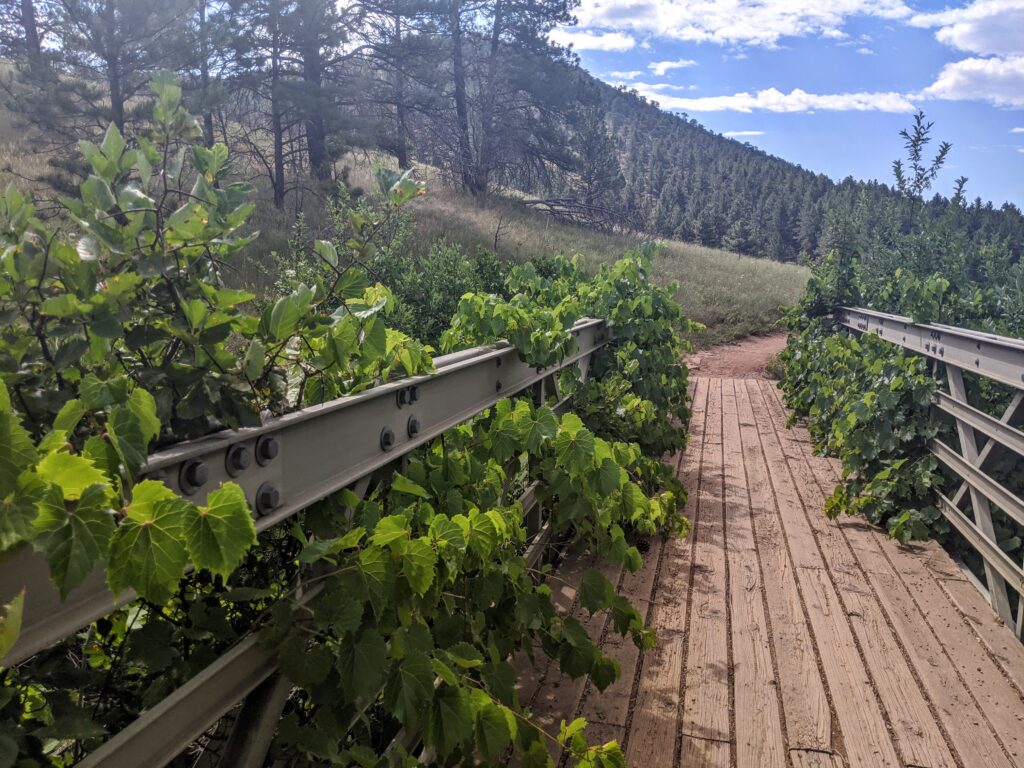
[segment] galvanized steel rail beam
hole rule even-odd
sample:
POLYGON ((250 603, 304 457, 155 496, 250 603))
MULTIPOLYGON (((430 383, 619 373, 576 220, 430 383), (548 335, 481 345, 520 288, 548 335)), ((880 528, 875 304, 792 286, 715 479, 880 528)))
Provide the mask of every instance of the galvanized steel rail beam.
POLYGON ((939 509, 945 517, 982 556, 986 563, 990 563, 1009 584, 1019 593, 1024 593, 1024 569, 1012 561, 1008 555, 996 545, 950 501, 942 492, 938 493, 939 509))
POLYGON ((846 327, 875 335, 897 345, 939 361, 956 365, 966 372, 974 372, 1016 388, 1024 387, 1024 340, 953 327, 941 324, 918 324, 908 317, 859 308, 844 308, 837 313, 837 319, 846 327))
POLYGON ((1007 449, 1024 460, 1024 434, 1016 426, 1024 400, 1024 340, 940 324, 920 324, 907 317, 860 308, 843 308, 836 313, 836 319, 848 328, 873 335, 942 364, 949 387, 949 392, 937 391, 934 398, 934 408, 954 418, 959 439, 960 453, 939 440, 930 441, 929 450, 961 480, 962 484, 951 500, 942 494, 938 494, 939 509, 983 558, 988 598, 995 612, 1021 637, 1024 631, 1024 571, 1001 550, 996 540, 991 507, 995 505, 1018 523, 1024 526, 1024 501, 983 471, 990 458, 1001 449, 1007 449), (970 405, 963 375, 966 370, 1012 387, 1018 391, 1000 419, 970 405), (1013 616, 1008 586, 1019 594, 1017 616, 1013 616), (969 498, 973 521, 962 510, 969 498), (988 439, 979 449, 979 434, 988 439))
POLYGON ((1024 502, 988 475, 970 464, 966 459, 942 441, 935 439, 929 443, 929 450, 944 464, 976 490, 1020 524, 1024 526, 1024 502))
MULTIPOLYGON (((388 382, 356 395, 341 398, 267 421, 260 427, 223 432, 177 445, 151 456, 142 474, 165 482, 172 489, 201 505, 208 493, 229 480, 240 484, 255 511, 257 532, 268 529, 315 502, 351 484, 485 410, 504 397, 519 393, 562 369, 576 364, 585 376, 591 354, 610 340, 605 321, 585 318, 572 329, 578 350, 555 366, 541 369, 529 367, 507 341, 436 358, 436 373, 388 382)), ((24 589, 26 593, 21 636, 4 663, 14 665, 133 599, 132 592, 112 595, 99 568, 62 602, 50 578, 47 562, 26 542, 0 556, 0 604, 5 604, 24 589)))

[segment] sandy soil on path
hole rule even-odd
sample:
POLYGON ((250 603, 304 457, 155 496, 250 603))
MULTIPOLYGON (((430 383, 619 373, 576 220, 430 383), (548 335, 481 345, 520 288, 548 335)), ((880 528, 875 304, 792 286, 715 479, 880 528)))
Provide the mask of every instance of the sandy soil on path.
POLYGON ((684 360, 693 376, 701 376, 767 379, 765 369, 770 359, 786 346, 786 333, 778 333, 764 336, 752 336, 733 343, 713 347, 690 354, 684 360))

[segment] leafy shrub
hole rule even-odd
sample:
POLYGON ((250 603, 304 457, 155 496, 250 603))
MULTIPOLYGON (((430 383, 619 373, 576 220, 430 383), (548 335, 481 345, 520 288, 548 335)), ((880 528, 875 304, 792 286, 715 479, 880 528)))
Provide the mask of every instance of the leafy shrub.
MULTIPOLYGON (((199 670, 254 626, 294 686, 272 750, 283 762, 378 764, 378 750, 401 728, 422 732, 438 763, 497 762, 510 747, 532 765, 550 765, 544 738, 558 740, 580 766, 621 766, 619 745, 589 746, 578 720, 549 735, 530 722, 514 692, 513 651, 541 649, 574 678, 586 673, 600 690, 616 679, 620 668, 589 639, 578 620, 555 612, 549 589, 525 563, 522 511, 511 490, 533 482, 556 535, 635 571, 643 563, 634 536, 685 532, 684 493, 655 459, 684 443, 685 369, 673 369, 687 324, 665 292, 648 284, 649 257, 635 253, 591 280, 567 262, 546 282, 525 268, 508 278, 516 295, 469 294, 460 300, 450 339, 507 335, 531 365, 555 365, 575 348, 571 325, 584 311, 607 316, 617 335, 581 393, 580 415, 522 398, 504 401, 412 455, 404 469, 360 498, 346 490, 315 504, 293 521, 256 535, 247 500, 233 482, 213 491, 202 508, 177 496, 156 480, 138 480, 149 449, 366 389, 390 378, 432 371, 430 347, 389 326, 403 283, 370 283, 375 261, 401 231, 401 206, 424 191, 406 174, 378 173, 384 201, 377 207, 346 208, 344 241, 314 240, 276 297, 257 297, 223 286, 222 274, 252 238, 239 234, 251 210, 246 185, 231 182, 225 147, 197 147, 199 131, 173 82, 157 80, 152 134, 131 148, 112 127, 101 146, 82 146, 94 172, 65 206, 79 233, 72 243, 46 230, 25 198, 10 189, 0 211, 5 272, 0 280, 0 431, 0 552, 31 545, 47 556, 54 581, 64 596, 99 566, 113 591, 131 588, 140 598, 4 674, 0 691, 0 755, 19 755, 23 764, 71 765, 199 670)), ((434 323, 455 278, 494 289, 501 271, 486 257, 473 264, 441 246, 418 275, 437 291, 410 308, 434 323)), ((637 610, 596 570, 585 574, 580 601, 589 612, 607 611, 615 630, 645 648, 655 640, 637 610)), ((17 636, 18 597, 0 627, 0 651, 9 650, 17 636)), ((566 375, 566 393, 580 385, 566 375)))

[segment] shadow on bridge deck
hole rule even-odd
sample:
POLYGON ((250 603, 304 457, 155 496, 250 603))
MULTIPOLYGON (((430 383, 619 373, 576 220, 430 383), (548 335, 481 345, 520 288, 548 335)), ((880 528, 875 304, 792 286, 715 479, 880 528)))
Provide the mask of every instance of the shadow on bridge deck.
MULTIPOLYGON (((806 431, 785 429, 786 413, 773 382, 699 377, 695 385, 691 444, 679 466, 690 495, 687 511, 695 530, 685 541, 651 541, 644 570, 632 575, 603 565, 604 571, 643 612, 660 637, 657 648, 644 653, 608 631, 603 616, 582 616, 588 629, 621 664, 622 678, 601 695, 585 681, 561 677, 556 664, 529 670, 519 695, 555 733, 560 719, 588 718, 592 742, 616 738, 624 747, 629 765, 641 768, 903 766, 926 768, 1024 768, 1024 649, 942 548, 930 541, 904 548, 858 518, 830 522, 820 513, 839 476, 836 462, 813 455, 806 431)), ((560 609, 580 611, 573 585, 594 561, 572 556, 563 563, 553 587, 560 609)))

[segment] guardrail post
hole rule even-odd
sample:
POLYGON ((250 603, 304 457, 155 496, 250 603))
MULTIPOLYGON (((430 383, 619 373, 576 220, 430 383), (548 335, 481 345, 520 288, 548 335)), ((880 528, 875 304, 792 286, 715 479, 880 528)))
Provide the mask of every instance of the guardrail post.
MULTIPOLYGON (((1016 628, 1004 580, 991 563, 986 558, 984 566, 991 606, 1010 628, 1016 628)), ((969 490, 975 523, 982 533, 993 542, 997 541, 992 520, 991 511, 988 499, 971 485, 969 490)), ((957 418, 956 423, 962 455, 968 462, 980 468, 980 456, 975 433, 972 427, 961 419, 957 418)), ((951 396, 958 402, 968 405, 966 391, 961 369, 948 363, 944 366, 951 396)))
POLYGON ((226 745, 216 764, 225 768, 261 768, 265 761, 284 707, 294 686, 285 676, 278 672, 264 682, 246 698, 236 718, 226 745))

